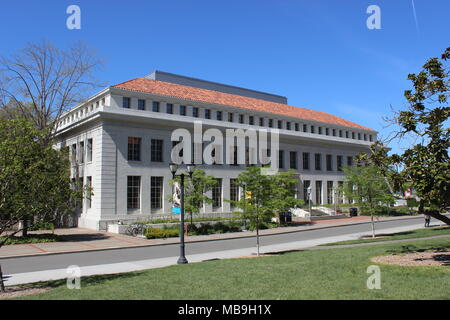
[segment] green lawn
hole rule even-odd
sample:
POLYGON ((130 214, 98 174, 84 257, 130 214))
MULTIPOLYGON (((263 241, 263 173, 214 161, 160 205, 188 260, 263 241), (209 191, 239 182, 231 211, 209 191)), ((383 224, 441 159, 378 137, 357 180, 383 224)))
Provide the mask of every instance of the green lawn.
POLYGON ((381 265, 381 290, 369 290, 366 286, 368 266, 374 264, 369 261, 371 257, 393 253, 402 253, 414 250, 426 250, 432 248, 450 248, 450 238, 417 241, 413 243, 401 243, 364 247, 340 248, 292 252, 267 257, 218 260, 173 266, 145 271, 106 276, 95 276, 81 279, 81 290, 68 290, 64 281, 52 282, 56 289, 38 295, 22 297, 22 299, 217 299, 403 299, 450 299, 450 267, 406 267, 381 265))
POLYGON ((362 239, 342 241, 324 244, 320 245, 323 246, 337 245, 356 244, 374 242, 386 241, 393 240, 402 240, 407 239, 422 238, 441 235, 445 235, 450 234, 450 227, 445 226, 443 227, 423 228, 414 230, 396 233, 386 234, 380 233, 376 233, 376 237, 382 236, 382 238, 370 238, 370 237, 362 239))

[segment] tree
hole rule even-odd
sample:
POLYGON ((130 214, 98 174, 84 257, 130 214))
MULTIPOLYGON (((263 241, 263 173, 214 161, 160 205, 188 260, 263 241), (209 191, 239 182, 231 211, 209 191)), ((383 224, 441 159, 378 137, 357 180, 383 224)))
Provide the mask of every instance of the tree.
POLYGON ((345 181, 343 185, 342 190, 345 196, 355 202, 355 203, 363 213, 370 213, 372 226, 372 237, 375 237, 374 215, 377 209, 382 205, 388 205, 394 201, 395 199, 391 193, 388 185, 377 167, 373 165, 362 165, 360 166, 348 166, 343 168, 345 175, 345 181))
POLYGON ((12 230, 21 221, 31 221, 31 226, 43 222, 54 222, 61 217, 73 211, 77 204, 82 198, 84 193, 90 195, 90 191, 81 187, 75 188, 71 185, 69 168, 68 149, 56 150, 45 141, 49 133, 45 130, 38 130, 32 122, 22 119, 0 120, 0 247, 11 237, 23 229, 12 230))
POLYGON ((423 66, 423 70, 416 74, 409 74, 407 79, 412 82, 413 90, 407 90, 403 93, 407 101, 407 108, 397 113, 391 121, 398 126, 394 138, 402 138, 409 137, 414 141, 403 153, 388 155, 388 148, 379 142, 372 146, 372 154, 364 157, 378 167, 383 174, 393 165, 399 166, 402 170, 398 172, 387 174, 394 188, 398 191, 402 191, 404 184, 411 184, 419 198, 418 213, 429 215, 449 225, 450 219, 442 214, 450 205, 450 165, 448 151, 450 147, 450 131, 448 124, 450 109, 448 102, 450 91, 449 67, 446 63, 450 58, 450 46, 442 55, 441 60, 436 57, 429 59, 423 66))
POLYGON ((267 222, 278 213, 287 211, 292 208, 302 203, 302 201, 295 198, 295 187, 298 182, 294 171, 280 172, 275 175, 265 175, 261 174, 261 168, 255 167, 249 167, 237 176, 237 184, 244 190, 244 194, 239 201, 231 201, 240 211, 236 212, 241 218, 250 222, 250 229, 256 229, 257 256, 260 252, 259 239, 259 230, 262 222, 267 222))
MULTIPOLYGON (((185 180, 185 211, 190 214, 191 225, 193 222, 193 215, 199 213, 204 204, 208 204, 212 203, 212 199, 205 194, 212 189, 213 186, 217 184, 217 181, 214 177, 206 175, 205 171, 200 169, 195 169, 192 175, 192 179, 185 180)), ((180 181, 180 177, 176 177, 176 181, 180 181)), ((172 197, 171 195, 169 201, 172 201, 172 197)))
MULTIPOLYGON (((102 63, 89 48, 80 42, 75 44, 67 50, 60 50, 47 41, 43 41, 39 43, 31 43, 17 54, 7 57, 0 57, 0 107, 9 112, 10 106, 14 107, 13 112, 17 108, 23 117, 33 122, 38 129, 50 128, 54 129, 61 115, 75 105, 86 99, 88 93, 93 89, 98 88, 100 84, 93 78, 93 73, 102 63)), ((49 129, 47 132, 50 136, 54 131, 49 129)))

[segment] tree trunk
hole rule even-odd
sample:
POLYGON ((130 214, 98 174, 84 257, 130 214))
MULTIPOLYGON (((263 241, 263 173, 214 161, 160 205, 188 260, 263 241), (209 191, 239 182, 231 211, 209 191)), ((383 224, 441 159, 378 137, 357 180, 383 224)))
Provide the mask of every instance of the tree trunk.
POLYGON ((425 207, 423 200, 420 200, 418 209, 418 213, 421 214, 425 214, 430 216, 445 223, 445 224, 450 225, 450 218, 442 214, 437 210, 426 210, 425 207))
POLYGON ((372 233, 372 238, 375 238, 375 230, 374 221, 373 212, 371 213, 371 217, 372 233))
POLYGON ((25 219, 23 221, 22 229, 23 227, 22 232, 22 237, 26 237, 28 234, 28 221, 29 220, 25 219))

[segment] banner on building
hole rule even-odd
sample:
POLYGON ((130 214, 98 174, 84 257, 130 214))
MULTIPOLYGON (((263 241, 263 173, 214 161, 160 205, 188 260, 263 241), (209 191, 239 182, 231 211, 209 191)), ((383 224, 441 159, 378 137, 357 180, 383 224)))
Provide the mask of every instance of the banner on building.
POLYGON ((181 214, 181 187, 179 182, 178 181, 174 181, 173 186, 173 200, 172 213, 177 214, 181 214))

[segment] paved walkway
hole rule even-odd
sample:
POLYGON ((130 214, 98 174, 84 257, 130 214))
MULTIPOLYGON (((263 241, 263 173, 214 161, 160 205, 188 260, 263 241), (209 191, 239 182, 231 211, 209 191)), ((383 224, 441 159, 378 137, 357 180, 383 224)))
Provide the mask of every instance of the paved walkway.
MULTIPOLYGON (((0 248, 0 258, 7 258, 25 256, 53 254, 86 251, 105 250, 112 249, 161 245, 179 243, 179 238, 159 239, 148 239, 97 231, 81 228, 73 228, 69 229, 59 229, 55 230, 56 234, 61 235, 63 241, 57 242, 29 244, 6 245, 0 248)), ((370 222, 370 217, 364 216, 356 217, 315 221, 295 226, 261 230, 260 233, 262 236, 267 235, 294 232, 340 226, 365 223, 370 222)), ((249 237, 254 237, 254 232, 247 231, 245 232, 231 233, 196 236, 189 236, 185 238, 185 242, 199 242, 238 238, 249 237)), ((380 217, 378 221, 383 221, 418 218, 416 216, 408 216, 404 217, 380 217)))

